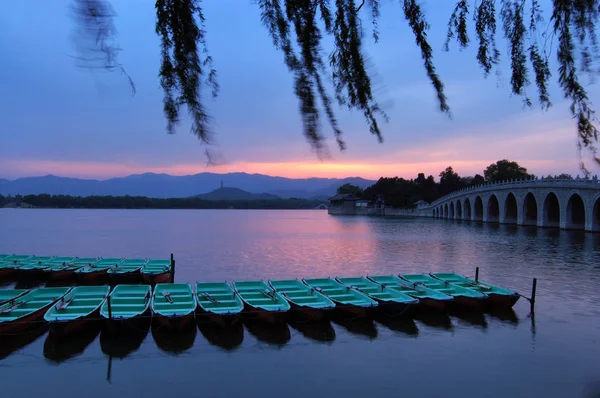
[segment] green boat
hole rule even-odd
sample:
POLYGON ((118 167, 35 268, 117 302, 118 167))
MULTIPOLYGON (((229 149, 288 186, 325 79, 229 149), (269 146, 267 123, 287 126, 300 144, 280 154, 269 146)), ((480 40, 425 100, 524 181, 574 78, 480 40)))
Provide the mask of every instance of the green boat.
POLYGON ((247 310, 260 319, 269 322, 275 323, 283 321, 285 313, 291 308, 289 303, 278 293, 271 288, 263 281, 240 281, 238 282, 233 282, 233 287, 244 303, 247 310))
POLYGON ((345 286, 339 282, 329 278, 315 278, 311 279, 302 279, 306 285, 320 293, 324 294, 336 304, 336 308, 360 317, 367 317, 369 309, 377 307, 378 303, 364 294, 355 289, 345 286))
POLYGON ((48 262, 53 263, 69 263, 73 262, 76 258, 77 257, 68 256, 65 256, 61 257, 55 257, 51 258, 48 262))
POLYGON ((3 289, 1 290, 0 291, 0 305, 2 305, 23 295, 29 291, 29 289, 3 289))
POLYGON ((101 258, 94 263, 87 265, 75 270, 75 274, 80 281, 84 283, 101 283, 106 282, 107 278, 108 272, 111 268, 116 267, 123 260, 120 258, 101 258))
POLYGON ((171 282, 171 277, 172 267, 171 260, 150 260, 141 268, 142 278, 145 283, 151 284, 160 283, 166 283, 171 282))
POLYGON ((136 326, 144 321, 150 314, 150 306, 152 295, 151 287, 148 285, 137 285, 123 284, 115 287, 108 298, 101 307, 100 311, 100 315, 105 318, 110 319, 119 323, 128 324, 136 326))
POLYGON ((36 256, 26 255, 10 255, 10 256, 3 258, 3 260, 1 261, 11 262, 15 264, 17 264, 23 261, 34 258, 36 256))
POLYGON ((11 256, 7 254, 0 254, 0 261, 4 261, 2 260, 5 259, 5 258, 11 256))
POLYGON ((397 290, 385 287, 363 277, 346 277, 344 278, 336 278, 336 280, 344 285, 357 290, 374 300, 378 303, 378 309, 387 314, 403 314, 420 301, 412 297, 397 290))
POLYGON ((142 259, 125 259, 112 268, 108 270, 109 276, 114 280, 120 282, 130 282, 141 281, 141 271, 142 267, 146 264, 148 260, 142 259))
POLYGON ((454 298, 453 303, 464 307, 468 307, 474 309, 481 309, 487 297, 486 295, 475 290, 457 286, 434 278, 428 275, 422 274, 401 274, 400 277, 415 286, 423 286, 451 296, 454 298))
POLYGON ((39 327, 44 320, 44 315, 48 308, 68 292, 71 289, 67 287, 55 288, 38 288, 0 306, 0 334, 15 334, 34 326, 39 327))
POLYGON ((92 266, 99 258, 80 258, 76 257, 69 261, 62 262, 54 261, 58 258, 51 260, 52 265, 44 269, 44 274, 50 279, 66 279, 70 278, 75 277, 75 271, 86 266, 92 266))
POLYGON ((224 327, 232 327, 239 319, 239 315, 244 308, 244 304, 238 294, 232 289, 230 285, 224 282, 205 282, 201 283, 196 283, 196 297, 199 311, 205 315, 210 320, 224 327))
POLYGON ((16 270, 21 276, 26 277, 38 277, 42 275, 44 270, 53 264, 47 262, 48 260, 33 261, 29 260, 25 260, 21 265, 16 268, 16 270))
POLYGON ((182 330, 193 321, 196 308, 196 302, 193 291, 189 284, 178 283, 176 284, 158 284, 155 286, 151 304, 151 308, 156 320, 166 327, 170 329, 182 330))
POLYGON ((453 285, 477 291, 487 296, 487 303, 491 306, 501 309, 501 308, 508 309, 513 307, 521 296, 516 292, 485 283, 477 281, 455 273, 432 273, 431 276, 442 281, 451 283, 453 285))
POLYGON ((100 307, 104 303, 110 292, 110 286, 79 286, 74 288, 48 309, 43 318, 50 324, 50 331, 56 334, 67 334, 82 330, 86 326, 98 316, 100 307))
POLYGON ((16 267, 20 266, 19 265, 15 263, 8 261, 0 261, 0 278, 8 277, 9 276, 15 272, 16 272, 16 267))
POLYGON ((393 275, 386 275, 382 276, 369 276, 366 278, 389 289, 392 289, 408 295, 419 300, 418 306, 426 309, 430 309, 438 311, 444 311, 449 303, 453 301, 453 297, 418 284, 410 284, 397 276, 393 275))
POLYGON ((336 305, 329 298, 304 284, 300 280, 273 280, 269 281, 269 285, 277 292, 281 294, 290 304, 295 313, 312 320, 320 320, 324 318, 327 310, 333 309, 336 305))

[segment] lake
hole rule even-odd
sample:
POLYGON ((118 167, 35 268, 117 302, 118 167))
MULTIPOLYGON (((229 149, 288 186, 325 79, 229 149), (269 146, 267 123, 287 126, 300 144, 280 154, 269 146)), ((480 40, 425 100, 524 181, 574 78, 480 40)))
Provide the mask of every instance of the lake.
POLYGON ((392 219, 330 216, 324 211, 160 210, 78 210, 0 209, 0 253, 55 255, 168 258, 174 252, 176 263, 176 281, 183 282, 380 274, 440 271, 455 271, 471 277, 479 265, 480 279, 530 295, 532 278, 539 278, 535 316, 531 316, 528 302, 521 298, 510 315, 454 316, 383 323, 342 320, 319 326, 297 323, 274 329, 250 323, 225 335, 206 324, 188 334, 174 337, 151 331, 115 346, 97 331, 69 342, 56 342, 42 329, 32 335, 0 343, 0 378, 3 397, 43 396, 142 396, 147 397, 184 396, 258 396, 313 397, 331 396, 490 397, 599 397, 600 389, 600 234, 432 219, 392 219))

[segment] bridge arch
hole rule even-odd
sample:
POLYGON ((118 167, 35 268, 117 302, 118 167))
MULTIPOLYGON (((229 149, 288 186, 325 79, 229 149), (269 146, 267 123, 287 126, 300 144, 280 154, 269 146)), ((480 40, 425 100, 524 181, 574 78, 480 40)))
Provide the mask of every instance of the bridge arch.
POLYGON ((449 213, 448 204, 447 202, 444 206, 444 218, 448 218, 449 217, 449 213))
POLYGON ((450 204, 449 217, 450 219, 454 219, 455 217, 455 209, 454 202, 451 201, 450 204))
POLYGON ((522 221, 522 225, 537 225, 538 215, 538 205, 535 196, 532 192, 528 192, 525 197, 523 201, 522 212, 523 210, 522 221))
POLYGON ((543 203, 543 227, 560 227, 560 204, 557 195, 553 192, 549 192, 546 196, 543 203))
POLYGON ((477 196, 475 200, 474 207, 474 219, 477 221, 483 221, 483 202, 480 196, 477 196))
POLYGON ((584 201, 578 193, 572 193, 567 202, 566 215, 566 227, 570 229, 585 229, 585 220, 586 218, 584 201))
POLYGON ((595 231, 600 231, 600 196, 599 196, 595 198, 592 210, 592 230, 595 231))
POLYGON ((516 197, 511 191, 507 196, 504 203, 504 222, 508 224, 516 224, 518 216, 518 207, 516 197))
POLYGON ((469 197, 465 198, 463 206, 464 206, 464 208, 463 212, 464 216, 463 218, 467 220, 472 220, 471 205, 469 198, 467 198, 469 197))
POLYGON ((498 222, 499 220, 499 213, 500 213, 499 209, 500 209, 498 200, 495 194, 491 194, 488 200, 487 207, 487 222, 498 222))
POLYGON ((462 204, 460 200, 457 200, 456 203, 456 209, 455 207, 456 215, 456 219, 462 220, 463 218, 462 204))

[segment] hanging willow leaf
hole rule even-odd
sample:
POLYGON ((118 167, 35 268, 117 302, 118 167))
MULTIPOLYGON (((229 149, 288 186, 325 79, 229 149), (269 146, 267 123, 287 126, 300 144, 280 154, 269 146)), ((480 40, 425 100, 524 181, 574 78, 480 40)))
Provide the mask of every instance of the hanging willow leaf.
MULTIPOLYGON (((549 57, 555 54, 558 61, 558 81, 565 97, 571 102, 570 110, 577 121, 580 147, 588 147, 596 157, 595 144, 598 140, 597 120, 585 87, 581 82, 581 75, 586 74, 591 78, 599 71, 595 68, 599 55, 597 32, 600 15, 600 0, 552 0, 552 11, 549 28, 539 29, 544 20, 540 0, 456 0, 450 18, 444 47, 448 49, 450 40, 456 39, 461 50, 470 44, 468 16, 471 10, 477 44, 477 61, 486 76, 498 65, 501 55, 496 43, 497 21, 501 20, 510 60, 512 94, 523 96, 527 104, 532 104, 525 94, 532 74, 542 108, 551 106, 548 87, 551 76, 549 57), (555 38, 558 48, 551 47, 555 38), (538 43, 541 35, 545 43, 538 43)), ((378 42, 381 0, 257 0, 263 25, 267 28, 276 48, 283 53, 284 62, 294 77, 294 90, 299 102, 305 136, 320 155, 326 152, 320 126, 321 111, 325 114, 340 148, 345 146, 335 113, 334 102, 364 114, 370 132, 381 141, 382 136, 377 117, 387 118, 373 96, 370 77, 365 66, 360 11, 367 14, 373 25, 373 38, 378 42), (325 60, 323 44, 325 36, 333 41, 333 47, 325 60), (328 94, 330 82, 333 86, 333 95, 328 94)), ((200 87, 207 84, 217 94, 216 74, 206 48, 203 16, 199 0, 156 0, 156 30, 161 40, 160 82, 164 92, 164 107, 168 132, 173 133, 180 117, 180 106, 186 105, 193 123, 192 131, 204 142, 209 142, 209 118, 203 104, 200 87)), ((79 59, 86 64, 126 73, 116 58, 121 50, 116 43, 116 31, 113 24, 114 13, 106 0, 74 0, 76 16, 86 50, 79 59)), ((433 63, 433 51, 428 39, 429 25, 420 3, 433 4, 434 0, 398 0, 420 51, 427 75, 435 90, 440 110, 449 114, 449 107, 442 82, 433 63)))

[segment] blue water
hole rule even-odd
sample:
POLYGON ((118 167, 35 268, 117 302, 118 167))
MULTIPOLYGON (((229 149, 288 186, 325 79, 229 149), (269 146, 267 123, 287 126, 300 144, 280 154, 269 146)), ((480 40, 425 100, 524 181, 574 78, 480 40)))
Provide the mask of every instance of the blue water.
POLYGON ((45 396, 132 396, 161 397, 185 394, 189 396, 263 396, 312 397, 339 395, 355 396, 466 397, 598 397, 600 386, 600 234, 440 220, 333 217, 323 211, 153 210, 73 210, 1 209, 0 214, 0 252, 47 255, 109 256, 165 258, 175 253, 177 282, 379 274, 439 271, 454 271, 472 276, 479 265, 482 279, 529 295, 533 276, 539 278, 535 316, 531 316, 527 300, 517 302, 514 313, 501 317, 490 315, 442 319, 418 319, 392 325, 344 320, 317 328, 307 324, 294 324, 275 329, 249 324, 224 336, 207 326, 176 338, 151 331, 127 342, 123 347, 105 340, 99 331, 70 342, 54 342, 45 330, 9 344, 0 340, 0 379, 3 397, 45 396))

